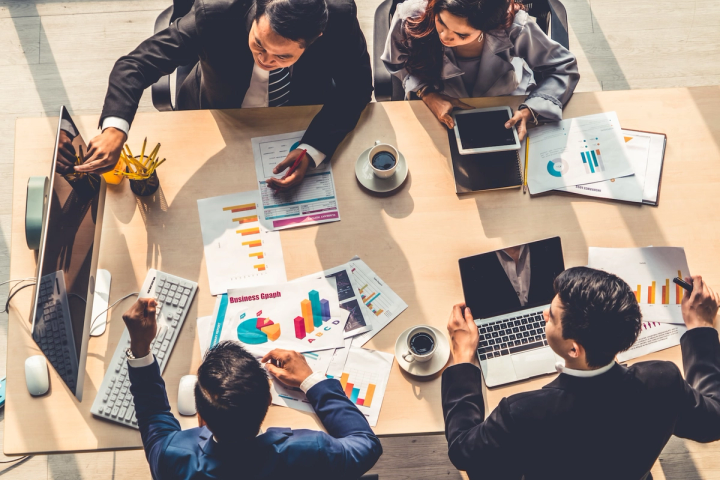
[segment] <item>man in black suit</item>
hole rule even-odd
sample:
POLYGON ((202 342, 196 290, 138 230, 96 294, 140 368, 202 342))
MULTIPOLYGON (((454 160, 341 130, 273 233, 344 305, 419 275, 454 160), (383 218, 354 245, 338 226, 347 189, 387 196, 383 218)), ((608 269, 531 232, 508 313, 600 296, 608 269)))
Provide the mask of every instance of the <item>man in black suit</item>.
POLYGON ((471 479, 559 479, 651 479, 649 472, 671 435, 703 442, 720 440, 720 342, 713 324, 717 314, 720 298, 699 276, 685 279, 693 284, 693 292, 682 299, 682 314, 688 330, 680 339, 686 380, 674 363, 659 361, 639 362, 629 368, 615 363, 615 356, 633 345, 641 329, 641 314, 633 291, 625 282, 612 274, 583 267, 567 269, 555 281, 556 295, 549 309, 544 312, 548 343, 566 362, 558 378, 540 390, 517 394, 501 400, 497 408, 485 419, 480 369, 477 365, 478 332, 471 313, 463 304, 455 306, 448 325, 456 364, 446 369, 442 377, 442 399, 450 459, 458 469, 466 470, 471 479))
POLYGON ((179 66, 198 62, 181 86, 178 97, 178 109, 215 109, 322 104, 322 108, 309 125, 299 148, 290 152, 285 160, 277 166, 274 173, 279 173, 291 166, 304 148, 307 152, 298 169, 285 180, 271 179, 267 184, 279 189, 293 186, 301 182, 308 167, 314 167, 333 155, 340 142, 355 126, 363 109, 370 102, 372 89, 371 68, 365 39, 359 25, 354 0, 196 0, 190 12, 141 44, 134 51, 118 60, 112 72, 100 122, 102 133, 90 142, 87 162, 75 170, 82 172, 111 170, 116 164, 144 90, 179 66))

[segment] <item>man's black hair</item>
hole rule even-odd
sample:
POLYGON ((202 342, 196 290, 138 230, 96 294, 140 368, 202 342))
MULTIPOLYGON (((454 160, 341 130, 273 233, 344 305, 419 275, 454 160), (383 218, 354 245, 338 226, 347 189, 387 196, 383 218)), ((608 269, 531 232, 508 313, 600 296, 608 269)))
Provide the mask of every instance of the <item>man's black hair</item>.
POLYGON ((606 272, 585 267, 575 267, 566 270, 555 279, 554 288, 563 304, 564 312, 561 317, 562 335, 565 339, 573 339, 586 350, 586 360, 589 367, 601 367, 610 363, 618 353, 625 351, 633 345, 641 331, 642 315, 634 292, 627 283, 615 275, 606 272))
POLYGON ((195 401, 197 411, 219 442, 233 443, 251 438, 257 435, 268 409, 270 400, 270 388, 265 370, 255 358, 236 342, 225 341, 218 344, 207 352, 197 372, 198 380, 195 389, 195 401))
POLYGON ((274 32, 283 37, 300 43, 305 49, 324 32, 328 18, 328 10, 325 0, 256 0, 255 22, 257 22, 263 15, 267 16, 270 26, 274 32))

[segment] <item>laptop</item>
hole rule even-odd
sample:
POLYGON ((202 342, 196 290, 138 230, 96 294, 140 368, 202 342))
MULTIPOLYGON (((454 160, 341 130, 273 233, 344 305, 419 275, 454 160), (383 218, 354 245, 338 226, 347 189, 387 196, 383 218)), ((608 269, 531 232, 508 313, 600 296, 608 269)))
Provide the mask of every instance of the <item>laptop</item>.
POLYGON ((564 360, 553 352, 547 343, 543 311, 548 308, 555 295, 553 285, 554 279, 565 269, 560 237, 546 239, 460 259, 459 264, 465 301, 473 314, 480 336, 477 354, 487 387, 493 387, 556 372, 555 364, 564 360))

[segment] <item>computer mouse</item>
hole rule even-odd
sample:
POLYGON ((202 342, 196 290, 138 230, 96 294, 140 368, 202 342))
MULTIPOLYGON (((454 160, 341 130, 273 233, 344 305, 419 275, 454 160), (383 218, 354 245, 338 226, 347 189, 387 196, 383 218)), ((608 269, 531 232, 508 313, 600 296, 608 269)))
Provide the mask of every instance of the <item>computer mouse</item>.
POLYGON ((44 395, 49 389, 49 374, 46 360, 43 355, 33 355, 35 356, 28 357, 25 362, 25 371, 26 385, 29 392, 32 396, 37 396, 44 395))
POLYGON ((191 416, 196 414, 196 409, 194 393, 195 386, 197 382, 197 375, 186 375, 181 378, 179 384, 177 402, 178 412, 182 415, 191 416))

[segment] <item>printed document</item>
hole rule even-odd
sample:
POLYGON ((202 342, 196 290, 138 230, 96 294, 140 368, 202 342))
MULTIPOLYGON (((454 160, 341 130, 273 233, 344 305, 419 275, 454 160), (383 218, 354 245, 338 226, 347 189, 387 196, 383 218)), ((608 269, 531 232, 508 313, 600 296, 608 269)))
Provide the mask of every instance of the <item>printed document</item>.
POLYGON ((271 177, 282 178, 288 170, 273 175, 274 167, 283 161, 291 150, 296 149, 305 131, 291 133, 255 138, 251 139, 257 177, 262 200, 263 212, 262 222, 270 231, 336 221, 340 220, 332 169, 329 161, 324 162, 316 168, 309 168, 301 184, 289 190, 276 192, 267 186, 267 179, 271 177))

